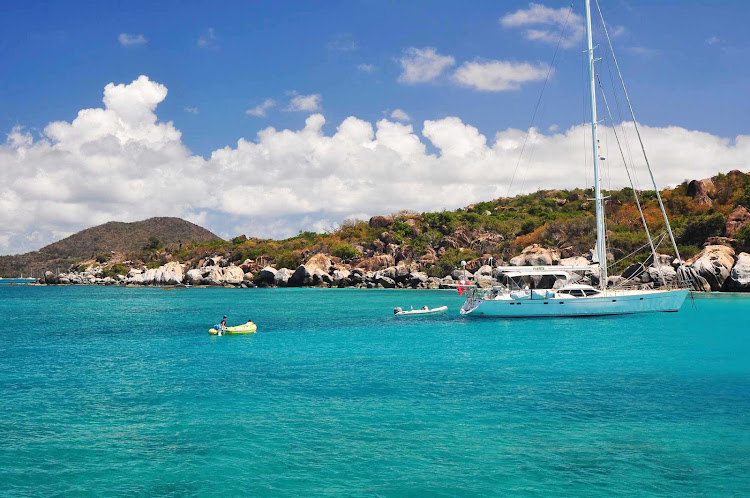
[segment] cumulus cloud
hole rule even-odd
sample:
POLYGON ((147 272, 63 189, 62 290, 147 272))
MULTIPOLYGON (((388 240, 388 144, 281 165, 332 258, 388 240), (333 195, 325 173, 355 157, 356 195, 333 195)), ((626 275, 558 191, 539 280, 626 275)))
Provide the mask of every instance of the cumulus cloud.
POLYGON ((127 47, 146 44, 148 40, 141 34, 133 34, 121 33, 118 37, 118 41, 123 47, 127 47))
POLYGON ((357 66, 358 70, 362 72, 369 73, 373 72, 377 68, 372 64, 362 63, 357 66))
POLYGON ((400 83, 411 84, 422 83, 432 81, 442 74, 446 69, 455 64, 455 59, 451 56, 447 56, 438 54, 436 49, 432 47, 419 48, 411 47, 404 50, 402 56, 399 60, 402 68, 402 72, 398 79, 400 83))
POLYGON ((285 110, 293 112, 296 111, 313 112, 321 110, 321 104, 322 98, 320 94, 311 94, 309 95, 297 95, 293 96, 285 110))
POLYGON ((404 111, 400 109, 396 109, 391 112, 390 117, 399 121, 407 122, 411 120, 410 116, 404 111))
MULTIPOLYGON (((212 152, 208 159, 190 154, 174 124, 157 120, 156 108, 167 97, 167 88, 143 76, 127 85, 111 83, 104 88, 103 108, 83 109, 70 121, 51 122, 37 138, 21 127, 12 128, 0 150, 0 253, 13 253, 34 249, 79 229, 112 220, 132 221, 154 216, 181 216, 225 236, 238 235, 238 227, 249 236, 286 237, 303 230, 331 227, 352 215, 360 218, 407 209, 419 211, 453 208, 506 195, 526 132, 508 128, 488 137, 456 116, 424 121, 418 128, 383 118, 374 124, 351 116, 342 121, 331 135, 323 132, 325 119, 320 113, 309 116, 301 130, 263 128, 256 135, 212 152)), ((701 178, 733 169, 747 169, 746 157, 750 154, 750 135, 730 139, 678 127, 655 128, 643 125, 641 130, 660 185, 676 184, 686 178, 701 178)), ((534 152, 522 159, 511 194, 543 188, 571 188, 587 185, 584 165, 586 127, 577 126, 551 134, 532 129, 527 149, 534 152)), ((628 184, 614 151, 603 150, 608 180, 614 188, 628 184)), ((615 144, 610 131, 602 127, 601 144, 615 144)), ((632 125, 625 128, 632 137, 632 125)))
POLYGON ((545 64, 518 63, 507 61, 491 61, 483 62, 475 61, 465 63, 454 72, 453 78, 461 85, 484 91, 497 91, 518 90, 522 83, 544 79, 551 69, 545 64))
POLYGON ((265 99, 264 102, 246 111, 246 114, 258 117, 266 117, 266 111, 276 105, 275 99, 265 99))
POLYGON ((500 22, 503 27, 512 28, 525 27, 524 35, 528 40, 554 44, 560 41, 560 46, 564 48, 574 47, 582 40, 585 33, 584 20, 581 16, 564 7, 556 9, 530 2, 528 9, 520 9, 515 12, 507 14, 500 18, 500 22), (566 24, 567 19, 567 27, 561 40, 560 32, 566 24))

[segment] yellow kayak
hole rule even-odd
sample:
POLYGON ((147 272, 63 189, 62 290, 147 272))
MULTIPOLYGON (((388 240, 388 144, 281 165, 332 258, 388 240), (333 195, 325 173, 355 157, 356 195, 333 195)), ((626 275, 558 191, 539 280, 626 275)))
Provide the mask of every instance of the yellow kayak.
MULTIPOLYGON (((257 325, 252 322, 251 320, 246 323, 241 325, 236 326, 228 327, 223 331, 221 331, 221 335, 235 335, 250 334, 255 333, 257 329, 257 325)), ((216 328, 212 328, 207 332, 212 335, 219 335, 219 330, 216 328)))

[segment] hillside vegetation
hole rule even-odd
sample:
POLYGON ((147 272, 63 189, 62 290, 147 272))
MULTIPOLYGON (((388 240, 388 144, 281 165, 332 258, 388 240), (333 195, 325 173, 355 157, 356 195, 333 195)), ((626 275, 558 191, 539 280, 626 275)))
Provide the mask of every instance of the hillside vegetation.
MULTIPOLYGON (((506 262, 528 245, 537 244, 558 249, 562 258, 588 254, 595 243, 594 207, 592 190, 543 190, 531 194, 477 203, 458 210, 426 213, 400 212, 390 216, 376 216, 369 220, 345 220, 339 229, 326 233, 301 232, 298 236, 283 240, 248 238, 244 235, 225 241, 197 226, 177 218, 155 218, 137 223, 111 223, 88 229, 42 249, 37 254, 48 270, 56 260, 74 264, 79 261, 96 259, 99 264, 157 267, 169 261, 178 261, 195 268, 208 258, 219 256, 228 263, 243 263, 257 269, 269 265, 294 269, 315 253, 324 253, 355 266, 384 266, 403 263, 416 265, 432 277, 449 274, 462 260, 475 261, 492 257, 496 263, 506 262)), ((750 249, 750 175, 736 171, 703 180, 686 181, 676 187, 661 192, 683 259, 694 256, 709 237, 730 237, 712 240, 733 245, 740 250, 750 249)), ((644 261, 648 256, 647 241, 631 188, 607 192, 606 212, 609 248, 615 273, 632 263, 644 261)), ((645 218, 653 236, 658 239, 666 230, 654 191, 644 191, 641 197, 645 218)), ((665 239, 656 251, 672 255, 671 246, 665 239)))
POLYGON ((83 230, 59 241, 46 246, 37 251, 21 255, 0 257, 0 276, 7 277, 17 276, 21 271, 27 275, 32 271, 36 273, 45 269, 66 269, 72 264, 85 260, 93 259, 102 262, 110 260, 114 252, 121 257, 136 259, 148 258, 149 253, 163 250, 166 248, 179 250, 186 243, 204 244, 215 241, 222 241, 215 234, 193 223, 174 217, 157 217, 132 223, 110 222, 83 230))

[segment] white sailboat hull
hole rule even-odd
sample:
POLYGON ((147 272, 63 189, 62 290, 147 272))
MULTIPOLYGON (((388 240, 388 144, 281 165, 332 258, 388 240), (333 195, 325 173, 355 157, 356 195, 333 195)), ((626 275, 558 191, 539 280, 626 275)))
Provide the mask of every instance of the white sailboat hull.
POLYGON ((544 299, 538 297, 519 299, 502 299, 468 298, 459 312, 463 315, 478 317, 491 317, 514 318, 537 317, 590 316, 661 312, 674 312, 679 311, 689 291, 685 289, 664 291, 659 290, 641 291, 616 291, 589 297, 561 297, 544 299))

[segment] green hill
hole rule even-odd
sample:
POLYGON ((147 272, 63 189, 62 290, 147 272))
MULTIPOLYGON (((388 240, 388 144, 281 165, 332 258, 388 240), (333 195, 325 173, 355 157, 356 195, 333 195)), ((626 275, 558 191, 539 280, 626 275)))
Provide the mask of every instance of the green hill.
POLYGON ((132 223, 110 222, 83 230, 64 239, 46 246, 37 251, 19 255, 0 257, 0 276, 7 277, 19 276, 20 271, 27 275, 31 272, 37 273, 45 269, 54 271, 58 267, 62 270, 79 261, 91 259, 108 259, 113 252, 139 259, 144 251, 153 251, 161 249, 178 250, 186 243, 205 243, 221 241, 219 237, 207 230, 190 222, 174 217, 157 217, 132 223))

